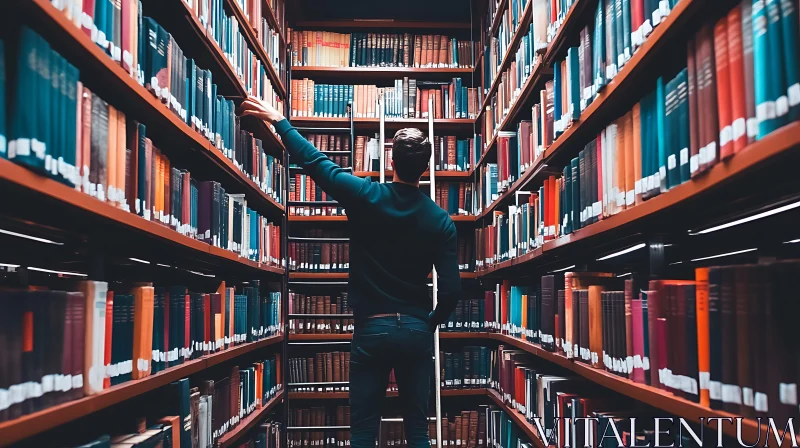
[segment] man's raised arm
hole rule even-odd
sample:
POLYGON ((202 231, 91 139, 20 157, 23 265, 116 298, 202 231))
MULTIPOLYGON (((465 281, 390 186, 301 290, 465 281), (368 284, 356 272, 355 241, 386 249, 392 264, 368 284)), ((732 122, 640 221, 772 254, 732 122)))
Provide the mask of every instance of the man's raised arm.
POLYGON ((270 106, 254 99, 248 99, 241 105, 242 115, 251 115, 266 121, 274 123, 276 129, 289 153, 292 162, 297 163, 320 187, 324 191, 329 194, 343 206, 346 207, 351 204, 362 194, 362 189, 370 182, 353 175, 336 164, 304 138, 288 121, 282 114, 270 106))

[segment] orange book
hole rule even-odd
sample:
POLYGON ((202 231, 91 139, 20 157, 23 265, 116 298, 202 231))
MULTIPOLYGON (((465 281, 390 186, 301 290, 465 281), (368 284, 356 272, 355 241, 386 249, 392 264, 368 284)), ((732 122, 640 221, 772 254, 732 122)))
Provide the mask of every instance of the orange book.
POLYGON ((214 327, 219 329, 220 335, 218 339, 223 339, 223 347, 227 347, 227 342, 225 341, 225 337, 226 331, 225 327, 229 321, 226 311, 226 304, 227 298, 226 291, 227 291, 225 282, 223 280, 218 287, 216 291, 220 296, 221 300, 221 307, 219 323, 214 327))
POLYGON ((741 5, 737 4, 730 12, 727 17, 728 56, 730 73, 731 95, 731 115, 733 148, 734 152, 741 152, 749 142, 746 130, 747 110, 745 87, 744 52, 742 36, 742 18, 741 5))
POLYGON ((110 388, 110 377, 107 373, 111 362, 112 337, 114 293, 112 290, 108 290, 106 296, 105 324, 104 361, 103 389, 110 388))
POLYGON ((163 172, 162 171, 163 184, 163 194, 162 217, 162 222, 167 225, 171 225, 171 165, 169 159, 164 155, 163 172))
POLYGON ((143 378, 150 375, 151 369, 152 345, 153 308, 154 304, 154 288, 151 286, 137 286, 132 289, 132 293, 134 297, 134 319, 133 352, 133 360, 132 379, 138 379, 143 378))
POLYGON ((731 100, 732 94, 730 68, 728 53, 728 39, 727 32, 728 28, 727 17, 724 17, 718 21, 714 27, 714 53, 716 70, 719 136, 720 150, 720 160, 730 156, 734 153, 733 141, 731 100))
POLYGON ((613 213, 618 213, 625 209, 625 192, 626 194, 625 182, 626 172, 625 174, 626 158, 625 149, 626 145, 625 136, 627 123, 623 117, 617 120, 617 126, 615 154, 616 158, 613 162, 616 164, 615 177, 615 185, 616 183, 614 202, 613 213))
POLYGON ((106 181, 106 185, 98 185, 98 198, 105 201, 112 202, 116 195, 117 151, 117 110, 112 106, 108 104, 108 127, 107 156, 107 165, 106 169, 107 173, 106 181))
POLYGON ((632 158, 633 170, 634 192, 634 203, 637 205, 642 202, 642 188, 641 184, 642 174, 642 164, 641 160, 642 156, 641 135, 641 112, 640 103, 636 103, 633 107, 632 114, 632 158))
POLYGON ((561 190, 562 178, 555 179, 554 177, 555 185, 553 192, 554 200, 554 212, 553 217, 554 229, 554 237, 558 237, 560 234, 560 206, 561 190))
POLYGON ((698 346, 698 365, 700 397, 700 406, 710 406, 710 394, 709 389, 710 367, 709 324, 709 310, 708 306, 709 284, 709 268, 695 268, 696 292, 696 314, 698 346))
POLYGON ((633 133, 633 113, 629 111, 623 118, 625 125, 624 141, 625 165, 624 184, 625 188, 624 193, 625 193, 624 200, 626 208, 633 206, 635 202, 635 191, 634 152, 633 142, 634 138, 633 133))
POLYGON ((602 292, 606 289, 602 286, 592 285, 588 287, 589 310, 589 347, 591 354, 591 362, 593 367, 598 368, 603 368, 603 335, 602 296, 602 292))
POLYGON ((263 378, 264 364, 260 362, 254 364, 255 372, 255 395, 256 399, 257 407, 261 407, 265 404, 262 402, 263 392, 263 378))
POLYGON ((118 207, 125 208, 127 203, 125 194, 127 163, 127 158, 126 145, 127 141, 126 124, 126 115, 121 111, 117 111, 117 120, 118 125, 117 134, 117 163, 116 186, 116 203, 118 207))
POLYGON ((157 422, 165 425, 169 425, 171 429, 170 431, 172 435, 172 448, 180 448, 181 429, 182 427, 181 420, 180 416, 165 416, 158 420, 157 422))

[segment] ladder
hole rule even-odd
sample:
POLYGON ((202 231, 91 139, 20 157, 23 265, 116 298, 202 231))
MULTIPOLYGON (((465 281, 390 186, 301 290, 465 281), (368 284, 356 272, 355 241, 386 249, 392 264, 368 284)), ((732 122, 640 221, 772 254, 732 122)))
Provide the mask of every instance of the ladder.
MULTIPOLYGON (((441 438, 442 430, 441 395, 441 370, 439 330, 437 326, 434 333, 434 345, 433 349, 434 365, 434 394, 436 429, 436 448, 442 448, 442 442, 441 438)), ((385 183, 386 161, 386 147, 392 144, 385 141, 385 125, 386 121, 383 96, 378 96, 378 108, 380 121, 379 128, 379 142, 381 150, 379 155, 380 175, 380 183, 385 183)), ((420 181, 420 185, 429 184, 431 199, 435 198, 436 181, 435 176, 435 152, 432 148, 429 164, 429 181, 420 181)), ((438 277, 435 267, 432 266, 432 284, 432 299, 434 310, 438 303, 438 277)), ((427 126, 428 141, 433 148, 434 136, 434 113, 428 113, 427 126)), ((429 96, 428 111, 434 111, 433 98, 429 96)), ((379 440, 381 435, 379 431, 379 440)))

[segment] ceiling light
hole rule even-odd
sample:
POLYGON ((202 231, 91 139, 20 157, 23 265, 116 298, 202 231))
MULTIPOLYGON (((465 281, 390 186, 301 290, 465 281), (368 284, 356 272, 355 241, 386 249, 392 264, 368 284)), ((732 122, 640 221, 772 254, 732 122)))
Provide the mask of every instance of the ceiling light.
POLYGON ((573 265, 560 269, 552 271, 551 272, 551 273, 560 272, 575 268, 576 265, 573 265))
POLYGON ((689 261, 699 261, 716 258, 724 257, 729 256, 755 251, 758 249, 756 248, 750 248, 752 249, 747 249, 736 251, 720 254, 692 259, 689 261))
POLYGON ((792 203, 747 217, 736 220, 696 232, 689 231, 689 235, 694 235, 705 234, 724 229, 749 222, 767 217, 790 210, 795 208, 800 207, 800 201, 792 203))
POLYGON ((641 243, 623 250, 618 252, 613 253, 597 259, 597 261, 602 261, 622 255, 626 254, 645 247, 646 245, 645 243, 641 243))
POLYGON ((58 242, 43 238, 33 236, 21 233, 19 233, 3 229, 0 229, 0 234, 4 234, 21 238, 23 238, 43 243, 58 245, 62 245, 65 243, 58 242))
POLYGON ((42 268, 34 267, 28 267, 27 269, 40 272, 56 274, 65 275, 78 276, 83 277, 87 277, 88 275, 86 274, 66 271, 62 271, 52 270, 42 268))
POLYGON ((150 264, 150 262, 145 260, 140 259, 131 257, 127 258, 132 261, 144 264, 150 264))

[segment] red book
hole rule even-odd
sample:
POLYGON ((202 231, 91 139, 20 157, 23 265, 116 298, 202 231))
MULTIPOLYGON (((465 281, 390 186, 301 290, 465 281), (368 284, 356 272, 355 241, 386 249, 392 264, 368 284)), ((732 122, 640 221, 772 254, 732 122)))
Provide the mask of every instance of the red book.
POLYGON ((742 35, 742 16, 741 5, 736 5, 727 16, 728 55, 730 74, 731 92, 732 134, 734 152, 739 152, 744 149, 748 142, 747 129, 746 131, 747 111, 745 81, 744 53, 742 35))
POLYGON ((643 369, 644 353, 643 314, 641 299, 631 300, 632 324, 632 330, 634 365, 631 375, 631 380, 638 383, 646 383, 645 373, 643 369))
POLYGON ((730 156, 734 153, 733 140, 731 99, 732 95, 731 82, 730 67, 728 55, 728 24, 727 17, 723 17, 716 24, 714 28, 714 49, 716 68, 718 113, 720 152, 720 160, 730 156))
POLYGON ((83 12, 81 20, 81 28, 87 36, 92 37, 93 24, 93 16, 95 8, 95 0, 83 0, 83 12))
POLYGON ((484 297, 485 303, 484 309, 485 313, 484 320, 485 318, 485 328, 490 329, 494 321, 495 323, 494 298, 494 293, 491 291, 485 291, 484 297))
POLYGON ((630 6, 631 10, 631 31, 635 33, 641 26, 644 22, 645 18, 644 7, 644 0, 631 0, 630 6))
MULTIPOLYGON (((185 306, 184 309, 184 350, 190 350, 194 348, 191 345, 191 338, 190 336, 191 322, 190 318, 191 314, 191 302, 189 294, 185 294, 184 299, 185 306)), ((189 358, 189 353, 185 351, 184 356, 185 358, 189 358)))
MULTIPOLYGON (((602 173, 603 169, 602 160, 603 162, 602 153, 602 138, 600 134, 596 138, 595 153, 595 157, 597 170, 596 175, 597 181, 597 185, 593 188, 597 191, 602 191, 603 179, 602 173)), ((602 203, 602 193, 598 193, 598 201, 602 203)), ((604 219, 604 213, 599 213, 598 220, 604 219)))
MULTIPOLYGON (((669 346, 669 335, 667 319, 662 317, 656 319, 656 325, 657 343, 659 347, 658 352, 658 362, 659 370, 669 368, 668 362, 669 346)), ((666 377, 661 379, 658 383, 659 387, 666 390, 672 390, 663 381, 667 381, 666 377)), ((654 373, 658 376, 658 370, 654 373)), ((653 367, 652 362, 651 364, 651 370, 653 367)))
MULTIPOLYGON (((203 307, 204 329, 204 341, 207 345, 211 340, 211 305, 210 294, 203 294, 203 307)), ((209 351, 210 347, 206 350, 205 346, 203 351, 209 351)))
POLYGON ((500 315, 501 319, 501 328, 503 334, 508 334, 508 330, 507 325, 508 321, 507 317, 508 313, 508 307, 507 298, 510 284, 509 280, 504 280, 500 286, 500 303, 501 311, 500 315))
MULTIPOLYGON (((106 304, 105 327, 104 356, 104 367, 106 370, 111 363, 112 335, 113 315, 114 293, 112 290, 108 290, 107 293, 106 304)), ((105 389, 110 387, 110 378, 106 373, 103 380, 103 388, 105 389)))

